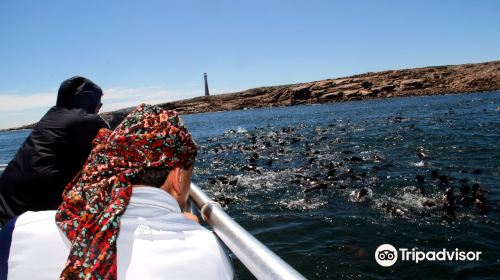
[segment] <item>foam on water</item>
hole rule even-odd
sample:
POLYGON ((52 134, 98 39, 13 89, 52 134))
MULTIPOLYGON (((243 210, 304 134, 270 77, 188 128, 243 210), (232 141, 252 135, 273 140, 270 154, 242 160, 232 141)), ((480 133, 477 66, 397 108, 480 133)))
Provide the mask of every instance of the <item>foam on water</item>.
POLYGON ((248 131, 246 129, 242 127, 238 127, 236 131, 238 133, 244 133, 248 131))

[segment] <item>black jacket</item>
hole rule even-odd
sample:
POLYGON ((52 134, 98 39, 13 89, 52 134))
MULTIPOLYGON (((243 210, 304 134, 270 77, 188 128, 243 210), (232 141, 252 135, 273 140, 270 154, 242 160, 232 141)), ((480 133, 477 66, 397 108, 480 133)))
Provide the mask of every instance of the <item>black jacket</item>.
POLYGON ((68 80, 63 83, 59 92, 57 106, 53 107, 45 114, 17 152, 0 177, 0 224, 13 217, 29 210, 35 211, 40 210, 56 209, 62 201, 62 193, 65 187, 78 172, 85 162, 92 148, 92 141, 95 137, 99 129, 108 127, 105 121, 97 115, 89 112, 99 104, 102 93, 98 87, 87 79, 74 81, 79 77, 74 77, 72 81, 68 80), (86 83, 88 84, 78 87, 74 83, 80 84, 86 83), (78 98, 73 98, 79 94, 78 98))

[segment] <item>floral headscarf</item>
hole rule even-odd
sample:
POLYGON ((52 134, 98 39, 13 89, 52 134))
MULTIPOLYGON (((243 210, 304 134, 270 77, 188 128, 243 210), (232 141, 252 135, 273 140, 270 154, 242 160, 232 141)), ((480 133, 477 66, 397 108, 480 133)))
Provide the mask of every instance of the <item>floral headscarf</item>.
POLYGON ((116 243, 120 226, 120 217, 125 210, 132 194, 131 180, 144 168, 155 167, 174 169, 194 162, 197 152, 197 147, 176 113, 153 106, 142 104, 129 114, 113 132, 102 128, 94 141, 94 147, 83 169, 67 186, 63 194, 63 201, 56 214, 56 222, 69 239, 72 244, 65 268, 61 274, 60 279, 117 279, 116 257, 117 253, 116 243))

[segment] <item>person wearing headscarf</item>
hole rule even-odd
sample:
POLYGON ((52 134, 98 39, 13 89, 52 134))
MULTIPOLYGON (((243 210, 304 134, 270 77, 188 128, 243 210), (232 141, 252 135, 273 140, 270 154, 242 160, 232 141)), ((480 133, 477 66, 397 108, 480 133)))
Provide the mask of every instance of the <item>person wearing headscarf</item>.
POLYGON ((59 89, 56 104, 41 119, 21 146, 0 177, 0 225, 17 215, 29 210, 43 210, 56 209, 62 201, 62 193, 65 187, 82 167, 92 148, 92 142, 100 128, 108 128, 107 123, 97 114, 101 106, 102 89, 92 81, 83 77, 76 76, 63 81, 59 89))
MULTIPOLYGON (((233 269, 226 253, 212 233, 182 213, 188 198, 195 159, 197 154, 197 146, 175 111, 164 110, 158 107, 142 104, 129 114, 114 131, 101 129, 93 143, 94 147, 83 169, 67 186, 63 194, 63 201, 57 211, 27 212, 14 221, 9 222, 0 233, 0 243, 10 240, 10 252, 4 263, 10 279, 133 279, 233 279, 233 269), (36 232, 32 228, 42 228, 43 232, 36 232)), ((0 247, 0 269, 2 264, 2 251, 0 247)))

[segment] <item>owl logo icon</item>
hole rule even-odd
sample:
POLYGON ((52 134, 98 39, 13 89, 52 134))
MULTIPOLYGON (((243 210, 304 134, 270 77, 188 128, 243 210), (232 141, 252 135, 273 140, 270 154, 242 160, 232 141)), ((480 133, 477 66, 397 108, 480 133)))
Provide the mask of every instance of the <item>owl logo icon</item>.
POLYGON ((389 244, 383 244, 378 247, 375 252, 375 259, 379 265, 386 267, 392 266, 396 262, 398 258, 398 254, 397 249, 393 246, 389 244))

